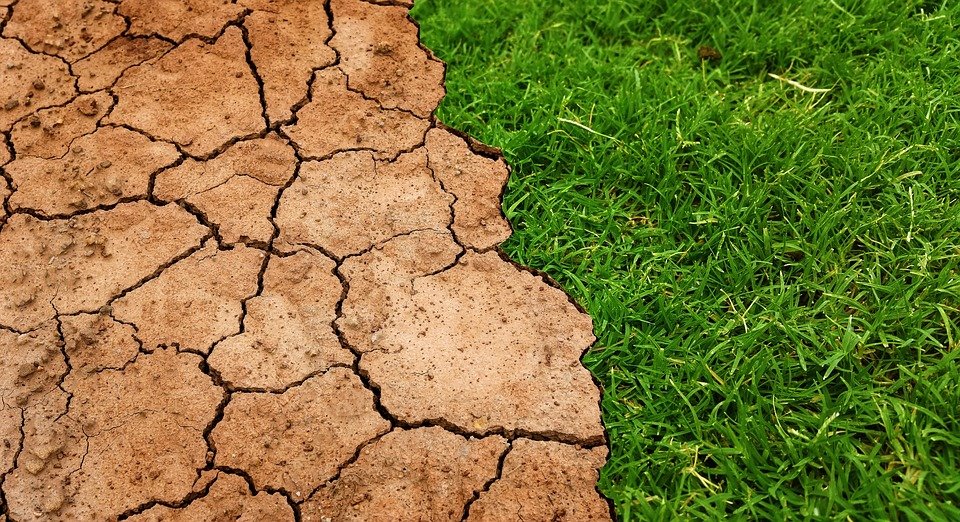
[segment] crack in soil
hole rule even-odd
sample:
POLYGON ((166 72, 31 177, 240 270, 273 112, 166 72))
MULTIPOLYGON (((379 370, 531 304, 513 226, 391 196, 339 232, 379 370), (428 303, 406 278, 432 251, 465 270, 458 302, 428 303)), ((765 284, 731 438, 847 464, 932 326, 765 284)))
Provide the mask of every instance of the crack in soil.
POLYGON ((464 506, 463 513, 459 520, 466 522, 469 518, 470 510, 472 506, 483 494, 487 493, 494 484, 502 478, 503 474, 504 463, 508 454, 513 446, 513 441, 510 441, 499 457, 497 464, 496 474, 491 479, 486 482, 480 490, 477 490, 464 506))
MULTIPOLYGON (((8 520, 73 519, 108 515, 121 519, 201 518, 218 514, 296 520, 385 515, 406 519, 423 504, 434 506, 433 519, 464 520, 497 504, 510 507, 510 517, 608 519, 612 511, 595 487, 608 439, 599 418, 599 387, 579 361, 594 340, 589 319, 548 275, 515 264, 498 247, 510 232, 501 204, 509 171, 500 152, 438 122, 433 112, 445 92, 446 66, 420 43, 420 29, 404 0, 314 0, 312 16, 325 17, 327 36, 313 40, 319 63, 296 65, 307 82, 286 98, 289 108, 272 105, 282 62, 262 64, 289 54, 296 23, 271 36, 253 18, 283 25, 311 6, 243 0, 218 8, 189 0, 174 24, 132 0, 109 0, 123 27, 82 52, 57 42, 50 53, 7 31, 15 12, 18 26, 38 24, 42 13, 26 13, 11 1, 0 20, 0 39, 13 41, 0 81, 0 275, 0 350, 17 356, 0 362, 0 402, 13 423, 2 427, 10 466, 0 476, 0 514, 8 520), (165 162, 143 169, 145 188, 107 196, 91 168, 41 180, 49 194, 44 206, 20 206, 27 186, 15 172, 25 161, 66 160, 98 132, 111 129, 171 151, 165 162), (18 148, 15 129, 34 126, 38 113, 71 117, 82 96, 109 94, 109 105, 90 123, 72 126, 53 121, 66 152, 40 157, 18 148), (337 210, 338 228, 376 234, 355 249, 314 228, 287 242, 287 227, 333 218, 316 212, 337 210), (262 353, 247 370, 221 366, 241 340, 262 353), (172 445, 164 468, 127 452, 146 442, 172 445), (231 325, 199 345, 185 333, 218 319, 231 325), (366 188, 350 159, 368 154, 373 158, 374 184, 366 188), (419 463, 398 476, 369 474, 397 458, 419 463), (110 394, 121 412, 104 425, 97 404, 110 394), (410 216, 424 216, 440 203, 442 220, 402 226, 410 216), (541 471, 522 479, 504 464, 513 460, 541 471), (107 432, 128 442, 106 451, 98 435, 107 432), (169 104, 137 106, 132 97, 145 93, 169 104), (270 141, 293 154, 250 153, 270 141), (23 344, 52 328, 52 346, 23 344), (125 255, 130 245, 154 245, 138 260, 125 255), (72 192, 88 198, 82 208, 62 206, 72 192), (162 83, 171 70, 191 86, 162 83), (450 452, 447 460, 426 465, 434 451, 450 452), (442 500, 436 480, 459 493, 442 500), (246 416, 264 428, 257 433, 236 419, 246 416), (230 253, 240 266, 219 263, 217 253, 230 253), (304 427, 317 422, 329 427, 320 435, 304 427), (319 166, 341 164, 336 179, 319 166), (158 325, 168 325, 162 344, 154 338, 158 325), (169 183, 184 183, 183 196, 169 190, 169 183), (262 332, 263 317, 271 317, 273 332, 262 332), (324 346, 323 351, 296 352, 306 345, 324 346), (228 96, 220 105, 207 100, 218 93, 228 96), (427 183, 405 169, 422 168, 427 183), (310 186, 329 186, 321 199, 310 186), (511 506, 519 498, 529 498, 522 510, 511 506), (207 134, 222 137, 196 145, 207 134), (316 289, 331 295, 327 305, 316 289)), ((81 16, 60 22, 85 34, 94 22, 81 16)))

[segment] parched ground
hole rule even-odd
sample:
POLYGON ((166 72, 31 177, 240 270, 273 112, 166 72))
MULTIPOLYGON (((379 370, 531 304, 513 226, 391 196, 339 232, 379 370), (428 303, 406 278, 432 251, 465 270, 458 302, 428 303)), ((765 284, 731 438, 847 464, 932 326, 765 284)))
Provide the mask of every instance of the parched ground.
POLYGON ((3 17, 0 44, 0 199, 0 520, 601 520, 612 514, 594 486, 607 454, 598 406, 599 390, 578 359, 593 340, 590 319, 544 277, 514 265, 496 249, 511 233, 499 205, 508 170, 498 153, 438 123, 432 115, 444 93, 444 66, 423 47, 403 1, 0 0, 3 17))

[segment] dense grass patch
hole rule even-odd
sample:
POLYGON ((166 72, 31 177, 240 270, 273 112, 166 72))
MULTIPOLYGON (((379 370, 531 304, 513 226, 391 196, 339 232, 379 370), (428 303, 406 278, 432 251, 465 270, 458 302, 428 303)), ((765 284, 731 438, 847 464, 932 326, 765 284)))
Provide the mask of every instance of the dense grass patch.
POLYGON ((504 206, 517 232, 504 248, 514 259, 551 273, 591 312, 600 340, 584 360, 605 386, 604 416, 613 452, 600 484, 623 519, 717 518, 960 519, 960 59, 960 3, 910 0, 757 1, 633 0, 418 0, 414 15, 423 24, 423 42, 448 63, 448 95, 439 114, 442 120, 504 150, 514 169, 504 206), (700 61, 699 46, 716 48, 722 59, 700 61))

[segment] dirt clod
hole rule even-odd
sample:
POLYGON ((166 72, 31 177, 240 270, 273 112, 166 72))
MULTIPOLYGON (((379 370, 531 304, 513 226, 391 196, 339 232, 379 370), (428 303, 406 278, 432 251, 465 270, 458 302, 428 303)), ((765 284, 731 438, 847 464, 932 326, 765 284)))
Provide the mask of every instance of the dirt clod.
POLYGON ((511 235, 499 201, 510 171, 497 151, 443 126, 433 114, 444 93, 443 64, 419 43, 408 0, 0 0, 0 394, 0 522, 42 520, 519 520, 606 520, 611 514, 594 486, 607 454, 599 413, 599 391, 578 358, 593 341, 591 321, 551 282, 509 262, 497 247, 511 235))

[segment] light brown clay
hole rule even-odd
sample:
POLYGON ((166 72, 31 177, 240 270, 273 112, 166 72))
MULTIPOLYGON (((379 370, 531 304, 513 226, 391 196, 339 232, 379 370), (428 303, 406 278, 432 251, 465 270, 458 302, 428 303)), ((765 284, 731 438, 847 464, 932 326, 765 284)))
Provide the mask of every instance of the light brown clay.
POLYGON ((7 202, 12 192, 10 188, 7 185, 6 180, 0 180, 0 229, 8 218, 7 206, 7 202))
POLYGON ((250 494, 248 484, 240 476, 223 473, 217 473, 212 483, 206 491, 199 489, 202 496, 181 508, 175 508, 159 505, 150 508, 141 514, 127 519, 136 522, 194 522, 198 521, 225 522, 263 522, 290 521, 294 520, 294 513, 284 497, 277 493, 259 492, 255 494, 250 494))
POLYGON ((510 263, 498 248, 512 233, 500 205, 509 170, 499 153, 437 122, 433 113, 445 93, 442 64, 420 45, 407 0, 0 0, 0 253, 0 522, 98 520, 178 521, 609 520, 612 513, 595 486, 608 452, 599 409, 600 391, 579 359, 594 340, 591 321, 549 279, 510 263))
POLYGON ((2 325, 24 331, 58 315, 97 310, 125 290, 148 278, 178 256, 196 247, 208 231, 191 215, 174 205, 158 207, 144 201, 118 205, 115 209, 84 214, 68 220, 43 221, 23 214, 11 216, 0 233, 0 321, 2 325))
POLYGON ((407 17, 407 9, 388 5, 378 6, 362 0, 332 0, 331 5, 336 33, 330 44, 341 53, 341 68, 349 78, 350 87, 377 101, 385 108, 397 108, 410 111, 421 117, 429 117, 438 106, 445 93, 443 88, 444 66, 419 46, 418 27, 407 17))
POLYGON ((11 209, 27 208, 48 216, 74 212, 114 204, 124 199, 135 197, 146 197, 151 175, 163 167, 171 164, 180 157, 173 145, 152 141, 140 134, 123 128, 104 127, 72 141, 69 149, 62 157, 48 159, 26 156, 16 159, 5 168, 12 180, 16 191, 10 199, 11 209))
POLYGON ((259 132, 265 127, 259 100, 258 85, 245 58, 246 50, 239 28, 229 28, 213 45, 193 38, 154 61, 135 66, 127 70, 110 90, 118 97, 117 105, 107 119, 109 123, 126 124, 157 138, 177 143, 191 154, 200 156, 208 154, 225 145, 231 140, 259 132))
POLYGON ((189 36, 214 37, 228 22, 239 18, 243 8, 236 3, 226 0, 121 0, 118 10, 119 14, 129 18, 131 22, 130 34, 150 36, 157 35, 180 42, 189 36))
POLYGON ((496 477, 499 457, 507 448, 506 440, 498 436, 468 439, 436 427, 391 432, 362 450, 357 461, 345 468, 337 479, 324 485, 302 508, 303 521, 339 520, 343 521, 460 520, 466 504, 496 477))
POLYGON ((242 0, 241 5, 254 10, 243 22, 249 33, 252 58, 263 81, 267 113, 271 122, 280 122, 290 118, 292 107, 305 98, 308 83, 315 69, 330 65, 336 60, 336 54, 327 44, 331 34, 323 0, 242 0))
POLYGON ((283 488, 298 501, 305 500, 313 490, 334 476, 339 468, 347 462, 360 445, 387 431, 390 425, 374 410, 373 395, 349 369, 333 368, 326 373, 313 377, 281 394, 267 393, 244 393, 235 395, 224 411, 224 417, 212 433, 212 441, 217 449, 216 464, 246 470, 257 488, 283 488))
POLYGON ((203 161, 188 159, 177 167, 163 171, 157 177, 153 195, 164 201, 184 201, 194 206, 219 228, 219 232, 226 242, 255 241, 267 243, 275 231, 269 218, 279 191, 293 176, 297 164, 293 149, 275 134, 265 138, 239 142, 214 159, 203 161))
POLYGON ((479 250, 489 249, 505 241, 511 234, 510 226, 503 215, 501 208, 500 195, 507 181, 508 170, 503 160, 487 158, 473 152, 464 139, 445 129, 435 128, 428 131, 426 143, 430 167, 445 189, 456 196, 457 200, 454 204, 455 217, 452 229, 461 243, 479 250))
POLYGON ((332 325, 335 315, 335 308, 342 292, 342 286, 333 272, 335 265, 331 260, 312 250, 302 250, 288 257, 272 257, 264 274, 264 289, 262 294, 248 301, 244 332, 220 342, 207 361, 225 382, 235 387, 279 390, 303 380, 312 374, 329 369, 334 364, 349 366, 353 361, 353 355, 341 346, 332 325))
POLYGON ((71 63, 97 50, 123 31, 125 27, 123 19, 114 13, 114 5, 104 0, 19 0, 13 7, 13 13, 3 32, 4 36, 16 37, 25 42, 34 52, 60 56, 71 63))
POLYGON ((601 521, 610 519, 609 507, 594 488, 598 478, 596 469, 606 461, 607 449, 602 447, 587 449, 557 443, 519 439, 514 442, 504 461, 501 476, 471 507, 468 520, 482 522, 509 522, 521 520, 566 521, 601 521))
MULTIPOLYGON (((339 324, 350 342, 364 353, 359 366, 381 390, 381 401, 390 412, 409 423, 439 419, 473 433, 526 432, 594 445, 604 437, 597 407, 583 407, 596 404, 600 396, 587 371, 579 363, 580 354, 593 342, 589 319, 577 311, 562 292, 546 285, 543 280, 502 261, 496 253, 468 253, 454 266, 437 274, 393 265, 394 255, 373 252, 345 261, 343 271, 351 287, 339 324), (397 290, 384 296, 363 292, 353 293, 355 277, 360 290, 376 277, 394 279, 382 287, 396 286, 397 290), (352 311, 363 310, 355 317, 352 311)), ((429 269, 438 264, 429 262, 438 240, 410 234, 390 241, 407 257, 417 259, 417 264, 429 269)))
POLYGON ((56 57, 33 53, 16 40, 7 38, 0 38, 0 104, 0 130, 10 130, 14 123, 38 110, 67 102, 75 95, 76 91, 67 64, 56 57))
POLYGON ((100 120, 112 106, 114 100, 104 91, 95 94, 80 96, 65 106, 41 110, 16 124, 11 134, 14 147, 20 157, 32 156, 50 159, 63 157, 73 141, 82 136, 94 132, 100 120))
POLYGON ((151 500, 174 502, 188 494, 196 477, 196 469, 203 468, 207 447, 198 435, 213 418, 223 393, 199 369, 200 358, 191 354, 177 354, 171 349, 141 356, 123 371, 112 370, 76 376, 63 384, 72 395, 69 415, 39 418, 25 430, 26 436, 18 467, 8 476, 4 486, 11 513, 16 520, 47 520, 51 518, 77 520, 102 517, 105 512, 119 514, 151 500), (169 378, 179 386, 145 386, 136 383, 159 383, 169 378))
POLYGON ((156 278, 133 290, 114 302, 112 307, 115 318, 138 325, 138 336, 149 350, 161 346, 175 346, 182 349, 206 352, 219 340, 239 331, 243 300, 256 292, 258 275, 265 255, 262 251, 240 245, 230 250, 218 250, 213 241, 208 241, 204 248, 167 268, 156 278))
POLYGON ((281 245, 316 245, 338 257, 354 254, 398 235, 420 230, 445 230, 450 220, 450 207, 454 198, 444 192, 427 167, 427 159, 423 148, 401 156, 394 162, 377 162, 369 152, 344 153, 327 160, 305 162, 301 168, 300 176, 283 195, 277 215, 281 245), (316 205, 317 201, 337 201, 338 205, 316 205), (357 209, 367 210, 358 216, 357 209))
POLYGON ((91 92, 109 87, 117 80, 126 69, 157 57, 171 48, 171 44, 158 38, 140 37, 125 37, 116 38, 96 52, 81 60, 74 63, 71 69, 79 76, 78 85, 81 92, 91 92))
POLYGON ((430 122, 403 111, 382 108, 376 101, 365 99, 361 94, 347 90, 347 77, 337 68, 329 68, 315 73, 311 90, 311 100, 297 114, 297 123, 283 129, 298 144, 305 155, 314 158, 324 158, 341 151, 371 151, 377 159, 392 159, 404 151, 412 149, 423 143, 425 133, 429 127, 430 122))
MULTIPOLYGON (((9 143, 5 135, 0 135, 0 166, 6 165, 11 159, 10 151, 9 147, 10 147, 9 143)), ((0 186, 3 186, 2 182, 0 186)))

